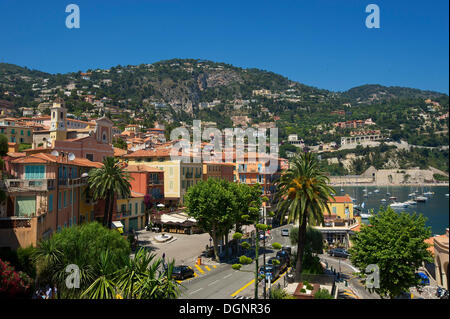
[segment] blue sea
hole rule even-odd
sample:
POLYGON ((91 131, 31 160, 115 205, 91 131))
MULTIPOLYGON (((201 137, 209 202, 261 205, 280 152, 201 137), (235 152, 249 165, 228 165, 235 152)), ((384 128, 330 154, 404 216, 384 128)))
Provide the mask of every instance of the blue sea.
MULTIPOLYGON (((436 187, 396 186, 389 186, 389 189, 385 186, 375 187, 376 186, 367 187, 367 193, 373 193, 364 198, 364 186, 333 186, 338 196, 346 194, 357 200, 357 204, 365 203, 365 208, 361 211, 365 213, 370 209, 374 209, 374 212, 377 212, 381 206, 387 206, 390 202, 389 197, 393 196, 397 197, 396 202, 403 202, 409 200, 408 194, 418 190, 419 194, 430 191, 435 193, 427 198, 430 198, 424 203, 419 203, 397 211, 415 212, 423 214, 427 219, 427 226, 431 226, 432 235, 439 235, 445 233, 445 229, 449 227, 449 199, 444 195, 449 193, 449 188, 440 186, 436 187), (381 202, 382 198, 386 199, 385 203, 381 202), (378 193, 373 192, 378 188, 378 193), (345 191, 341 192, 341 187, 345 191), (388 191, 391 195, 387 195, 388 191)), ((363 219, 363 222, 367 223, 369 222, 363 219)))

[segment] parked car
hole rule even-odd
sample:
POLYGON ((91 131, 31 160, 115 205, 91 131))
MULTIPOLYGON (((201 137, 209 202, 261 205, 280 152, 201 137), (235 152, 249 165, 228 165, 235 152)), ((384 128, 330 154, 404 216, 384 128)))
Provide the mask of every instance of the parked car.
POLYGON ((194 271, 190 268, 187 266, 182 265, 180 266, 175 266, 172 273, 173 277, 178 280, 183 280, 190 277, 194 276, 194 271))
POLYGON ((277 251, 276 257, 283 261, 286 265, 290 265, 290 254, 286 251, 281 250, 283 251, 277 251))
POLYGON ((272 283, 280 274, 280 266, 278 265, 267 264, 265 265, 260 267, 259 272, 260 275, 265 275, 266 277, 265 276, 266 281, 268 281, 270 276, 272 283))
POLYGON ((348 258, 350 254, 349 253, 348 251, 342 248, 336 248, 329 250, 328 253, 331 256, 335 257, 348 258))
POLYGON ((424 285, 430 285, 430 281, 427 275, 423 272, 419 272, 415 274, 417 278, 421 280, 421 284, 424 285))
POLYGON ((290 257, 292 254, 292 248, 289 246, 283 246, 281 250, 282 251, 286 251, 289 255, 290 257))
POLYGON ((281 235, 284 236, 289 236, 289 229, 287 228, 285 228, 281 230, 281 235))

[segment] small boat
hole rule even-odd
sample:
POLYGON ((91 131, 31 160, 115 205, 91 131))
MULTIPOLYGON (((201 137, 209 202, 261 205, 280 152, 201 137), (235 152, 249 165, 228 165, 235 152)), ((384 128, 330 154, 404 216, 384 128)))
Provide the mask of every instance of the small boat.
POLYGON ((394 202, 389 205, 390 207, 395 209, 396 208, 407 208, 408 206, 407 204, 399 202, 394 202))
POLYGON ((419 196, 415 197, 414 201, 419 202, 425 202, 429 199, 426 197, 422 196, 419 196))
POLYGON ((344 192, 344 189, 342 188, 339 190, 342 192, 344 192))
POLYGON ((381 199, 381 202, 386 202, 386 199, 382 198, 384 199, 381 199))
POLYGON ((445 197, 449 198, 449 194, 445 194, 445 197))
POLYGON ((391 194, 388 192, 387 191, 386 196, 390 196, 391 194))
POLYGON ((408 197, 415 197, 416 195, 416 193, 414 192, 409 194, 408 193, 408 197))
POLYGON ((434 192, 429 191, 424 193, 423 194, 423 195, 428 196, 434 195, 434 192))
POLYGON ((374 193, 379 193, 379 191, 380 190, 376 189, 375 188, 374 193))
POLYGON ((409 200, 403 203, 407 204, 408 206, 412 205, 416 205, 418 203, 413 200, 409 200))
POLYGON ((367 193, 370 195, 372 195, 372 192, 367 193))
POLYGON ((394 196, 392 196, 388 198, 391 200, 395 200, 398 198, 394 196))

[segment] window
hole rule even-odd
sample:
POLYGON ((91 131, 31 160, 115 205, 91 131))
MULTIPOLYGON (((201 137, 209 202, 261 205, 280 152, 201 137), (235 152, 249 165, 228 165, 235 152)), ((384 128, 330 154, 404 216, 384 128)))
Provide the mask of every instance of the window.
POLYGON ((53 194, 50 194, 48 200, 48 211, 51 212, 53 211, 53 194))
POLYGON ((138 204, 136 201, 135 206, 135 215, 139 214, 138 213, 138 204))
POLYGON ((129 203, 129 212, 131 216, 132 210, 132 205, 133 204, 129 203))
POLYGON ((94 160, 93 155, 94 154, 86 154, 86 159, 91 160, 89 161, 93 161, 94 160))
POLYGON ((24 135, 24 131, 22 129, 21 131, 21 135, 24 135))
POLYGON ((61 192, 61 190, 58 194, 58 203, 57 207, 58 205, 58 210, 62 209, 61 208, 62 199, 61 201, 62 196, 61 192))
POLYGON ((332 213, 335 214, 337 213, 337 209, 334 205, 332 208, 332 213))
POLYGON ((173 190, 173 181, 170 181, 169 184, 169 189, 172 190, 173 190))
POLYGON ((121 213, 126 213, 126 206, 127 205, 123 204, 121 206, 121 213))
POLYGON ((68 192, 64 191, 63 202, 63 207, 67 207, 67 193, 68 192))
POLYGON ((27 133, 28 136, 31 136, 31 131, 28 130, 27 133))
POLYGON ((72 199, 73 193, 71 189, 69 192, 70 197, 69 195, 69 203, 71 206, 72 202, 72 199))
POLYGON ((41 165, 27 165, 29 166, 25 166, 25 179, 44 179, 45 177, 45 166, 41 165))

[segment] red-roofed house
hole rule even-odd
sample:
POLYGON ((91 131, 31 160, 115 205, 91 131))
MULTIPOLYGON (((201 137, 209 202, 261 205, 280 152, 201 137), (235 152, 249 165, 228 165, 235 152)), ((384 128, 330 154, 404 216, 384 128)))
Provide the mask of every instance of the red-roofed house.
POLYGON ((25 156, 21 156, 15 159, 11 157, 9 161, 10 169, 9 173, 14 177, 4 181, 6 190, 8 195, 4 206, 0 211, 0 247, 10 247, 14 249, 31 245, 35 246, 38 241, 48 237, 53 233, 65 227, 82 222, 82 217, 91 212, 92 207, 88 207, 86 213, 84 204, 86 200, 84 192, 87 184, 87 173, 90 169, 102 167, 101 163, 92 162, 83 158, 76 158, 70 161, 62 156, 57 157, 50 154, 38 153, 25 156))

